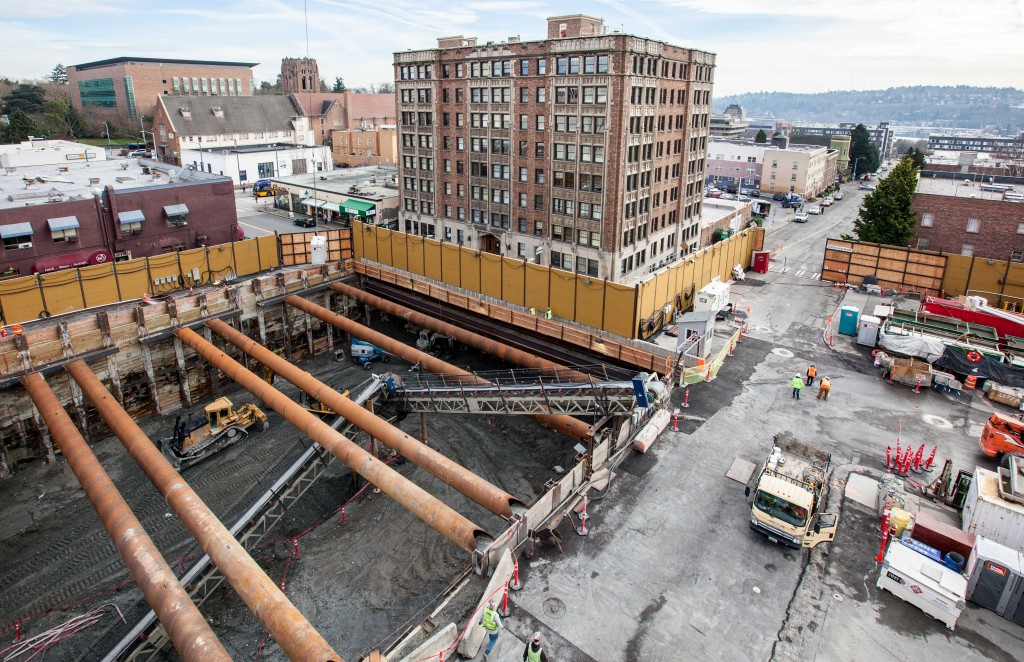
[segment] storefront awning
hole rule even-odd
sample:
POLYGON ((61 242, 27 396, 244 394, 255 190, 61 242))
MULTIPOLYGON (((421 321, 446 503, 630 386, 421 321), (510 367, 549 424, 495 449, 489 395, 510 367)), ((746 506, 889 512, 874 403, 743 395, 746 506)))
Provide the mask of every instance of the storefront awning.
POLYGON ((70 268, 101 264, 108 264, 113 262, 113 256, 107 249, 97 249, 95 250, 69 253, 41 258, 34 263, 31 268, 33 273, 49 273, 70 268))
POLYGON ((344 213, 364 218, 376 215, 376 204, 352 199, 347 199, 341 206, 341 211, 344 213))
POLYGON ((118 212, 118 219, 120 224, 139 223, 145 220, 145 216, 141 210, 130 210, 132 211, 118 212))
POLYGON ((303 205, 313 208, 333 208, 334 204, 324 200, 303 199, 303 205))
POLYGON ((18 223, 0 226, 0 238, 13 238, 29 236, 33 235, 33 230, 31 224, 27 222, 18 223))
POLYGON ((48 224, 51 231, 61 231, 81 228, 77 217, 72 215, 72 216, 61 217, 57 218, 47 219, 48 224))
POLYGON ((169 217, 176 216, 184 216, 189 214, 189 210, 186 204, 179 204, 175 205, 169 205, 164 207, 165 214, 169 217))

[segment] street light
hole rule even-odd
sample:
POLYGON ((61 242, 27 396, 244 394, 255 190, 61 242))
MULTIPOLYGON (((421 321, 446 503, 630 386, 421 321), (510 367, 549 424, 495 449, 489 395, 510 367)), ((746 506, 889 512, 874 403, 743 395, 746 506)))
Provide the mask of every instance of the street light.
POLYGON ((110 135, 109 128, 106 121, 103 122, 103 123, 108 144, 108 151, 111 150, 111 139, 110 135))

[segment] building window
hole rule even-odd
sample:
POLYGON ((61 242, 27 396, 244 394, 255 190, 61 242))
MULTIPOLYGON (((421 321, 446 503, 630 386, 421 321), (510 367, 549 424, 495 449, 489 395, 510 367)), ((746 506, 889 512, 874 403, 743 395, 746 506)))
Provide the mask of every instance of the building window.
POLYGON ((133 81, 131 76, 124 76, 123 81, 128 113, 130 118, 136 118, 137 114, 133 81))
POLYGON ((116 108, 117 104, 114 82, 113 78, 95 79, 78 81, 79 92, 83 106, 90 106, 104 108, 116 108))
POLYGON ((546 65, 547 63, 545 58, 541 58, 537 60, 537 70, 539 75, 546 75, 546 65))
POLYGON ((1024 261, 1024 251, 1012 251, 1011 253, 1010 260, 1013 262, 1020 262, 1024 261))
POLYGON ((974 218, 969 218, 967 224, 966 232, 971 233, 979 233, 980 229, 980 219, 974 218))
POLYGON ((259 179, 266 179, 275 176, 274 167, 274 163, 272 162, 257 163, 258 175, 259 179))
POLYGON ((536 88, 536 103, 546 103, 546 88, 542 87, 536 88))
POLYGON ((961 256, 973 256, 974 246, 973 244, 962 244, 961 256))
POLYGON ((917 249, 923 250, 927 250, 929 247, 929 239, 925 238, 918 238, 917 243, 917 249))
POLYGON ((930 213, 923 213, 921 219, 920 227, 933 227, 934 221, 934 214, 930 213))

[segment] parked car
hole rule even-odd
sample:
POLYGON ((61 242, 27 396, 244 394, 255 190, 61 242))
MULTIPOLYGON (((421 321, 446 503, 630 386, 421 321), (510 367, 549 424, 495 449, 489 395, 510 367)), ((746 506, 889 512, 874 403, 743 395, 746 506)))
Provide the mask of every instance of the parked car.
POLYGON ((820 205, 824 207, 826 207, 830 206, 834 204, 834 199, 831 197, 826 197, 821 201, 820 205))
POLYGON ((316 227, 317 225, 316 219, 310 216, 306 215, 300 215, 295 217, 294 221, 293 221, 295 225, 300 227, 309 228, 316 227))
POLYGON ((724 200, 732 200, 734 201, 738 199, 738 196, 734 194, 731 193, 721 194, 720 198, 724 200))
POLYGON ((772 196, 773 201, 785 201, 787 197, 785 194, 781 193, 777 193, 772 196))
POLYGON ((834 200, 838 201, 843 199, 843 194, 841 191, 837 191, 833 196, 834 200))
POLYGON ((712 198, 720 198, 723 192, 717 189, 712 189, 705 193, 705 197, 712 198))
POLYGON ((737 199, 741 202, 751 202, 752 198, 746 195, 740 194, 737 199))
POLYGON ((859 190, 873 191, 877 190, 875 186, 868 184, 862 183, 857 186, 859 190))
POLYGON ((818 215, 823 214, 823 208, 817 205, 813 205, 815 206, 810 206, 807 210, 807 214, 818 215))
POLYGON ((137 149, 130 152, 128 156, 135 157, 149 157, 149 150, 143 149, 137 149))
POLYGON ((794 215, 793 222, 798 223, 807 223, 809 216, 805 213, 801 212, 794 215))

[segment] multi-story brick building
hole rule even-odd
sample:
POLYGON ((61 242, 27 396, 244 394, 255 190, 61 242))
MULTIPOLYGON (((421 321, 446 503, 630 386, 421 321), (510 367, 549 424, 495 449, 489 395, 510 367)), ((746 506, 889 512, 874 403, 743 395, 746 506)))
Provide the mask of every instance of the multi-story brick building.
POLYGON ((80 64, 67 67, 73 107, 96 119, 119 118, 135 119, 141 116, 153 117, 157 97, 165 95, 206 96, 251 96, 255 88, 253 69, 259 63, 244 63, 148 58, 119 57, 111 59, 80 64))
POLYGON ((374 129, 384 125, 394 125, 396 121, 395 93, 359 93, 347 91, 340 93, 322 93, 306 92, 290 94, 290 98, 303 115, 309 118, 315 141, 319 144, 325 145, 331 143, 331 132, 335 130, 363 130, 374 129))
POLYGON ((330 142, 334 163, 346 166, 375 165, 394 166, 398 159, 398 144, 397 131, 395 125, 383 125, 378 128, 368 128, 364 130, 336 129, 331 131, 330 142))
POLYGON ((401 204, 400 227, 406 231, 621 282, 634 280, 698 247, 706 153, 715 62, 714 54, 607 30, 600 19, 579 15, 549 18, 547 39, 482 44, 462 36, 438 39, 438 48, 395 53, 396 92, 398 96, 401 204))
POLYGON ((912 208, 916 215, 915 236, 911 244, 917 248, 996 260, 1024 261, 1024 203, 1008 200, 1002 191, 984 189, 993 187, 984 183, 961 179, 952 180, 924 177, 919 180, 918 189, 913 198, 912 208))

